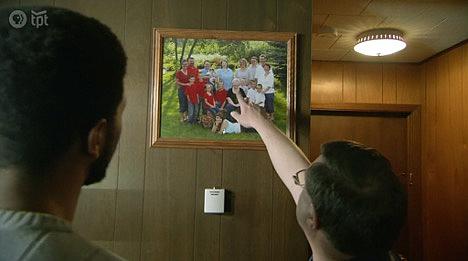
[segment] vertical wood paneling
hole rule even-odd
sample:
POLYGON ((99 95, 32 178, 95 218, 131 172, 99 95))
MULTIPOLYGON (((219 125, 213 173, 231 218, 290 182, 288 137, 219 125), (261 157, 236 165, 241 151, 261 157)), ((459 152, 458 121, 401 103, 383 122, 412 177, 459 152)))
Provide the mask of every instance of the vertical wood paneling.
POLYGON ((356 101, 359 103, 382 103, 382 64, 370 64, 360 63, 356 65, 356 82, 357 80, 356 86, 357 90, 356 95, 356 101))
MULTIPOLYGON (((199 192, 196 187, 197 175, 197 149, 156 149, 148 148, 146 163, 144 205, 142 248, 142 260, 194 260, 195 217, 196 196, 199 192)), ((152 27, 179 28, 200 28, 202 19, 201 14, 202 0, 187 1, 182 4, 178 1, 166 0, 153 0, 152 15, 152 27)))
MULTIPOLYGON (((464 188, 468 187, 468 179, 466 175, 468 172, 468 108, 468 46, 466 43, 463 48, 463 61, 462 68, 463 80, 462 78, 463 86, 463 99, 462 106, 463 106, 461 126, 463 129, 463 152, 462 150, 463 160, 462 173, 464 173, 464 176, 460 176, 459 185, 460 188, 464 188)), ((461 204, 460 207, 461 212, 460 215, 462 217, 468 217, 468 204, 461 204)), ((462 229, 465 235, 468 234, 468 222, 463 222, 464 227, 462 229)), ((468 249, 468 239, 464 238, 461 242, 465 244, 460 249, 468 249)), ((467 196, 459 195, 459 201, 464 202, 464 198, 467 196)), ((464 253, 464 257, 468 255, 468 253, 464 253)), ((460 235, 464 235, 461 232, 460 235)), ((464 194, 466 195, 466 191, 464 194)))
POLYGON ((128 57, 127 68, 127 74, 125 80, 125 95, 127 105, 123 115, 123 128, 120 141, 119 175, 116 205, 115 243, 114 252, 129 260, 140 260, 142 223, 146 142, 147 104, 148 98, 149 84, 151 33, 151 14, 152 0, 126 0, 124 40, 124 46, 128 57))
POLYGON ((296 206, 290 193, 279 178, 275 173, 273 180, 273 201, 272 240, 272 260, 307 260, 308 254, 308 246, 307 241, 303 232, 297 223, 296 214, 296 206))
POLYGON ((193 260, 194 242, 194 228, 195 206, 194 201, 196 197, 195 185, 196 181, 197 159, 196 150, 180 149, 151 149, 148 155, 145 183, 145 194, 142 239, 142 260, 193 260))
MULTIPOLYGON (((465 162, 463 166, 463 173, 468 173, 468 125, 468 109, 468 46, 466 43, 463 48, 463 90, 463 113, 462 111, 463 117, 462 125, 463 131, 463 161, 465 162)), ((463 211, 461 216, 468 217, 468 204, 464 204, 460 207, 463 211)), ((468 180, 465 175, 465 177, 463 181, 464 187, 468 187, 468 180)), ((464 231, 468 232, 468 225, 465 221, 464 226, 465 224, 464 231)), ((465 240, 465 245, 468 241, 468 240, 465 240)), ((468 245, 467 247, 464 249, 468 249, 468 245)))
MULTIPOLYGON (((448 125, 451 131, 448 136, 451 149, 451 161, 447 163, 452 165, 452 171, 453 178, 452 189, 449 190, 449 195, 453 200, 452 210, 453 216, 452 231, 468 231, 463 229, 465 225, 468 216, 463 216, 459 208, 460 204, 460 199, 467 198, 466 189, 465 185, 463 181, 467 173, 463 172, 464 161, 463 156, 463 129, 462 122, 468 120, 463 118, 463 84, 462 80, 463 58, 463 48, 458 48, 448 53, 449 71, 449 81, 450 85, 449 94, 449 108, 450 116, 448 125)), ((468 250, 468 243, 461 243, 466 241, 468 235, 461 233, 454 233, 451 239, 457 242, 461 242, 460 247, 465 247, 464 249, 460 248, 453 249, 452 254, 455 256, 464 256, 468 250)))
POLYGON ((420 92, 422 87, 421 84, 420 69, 420 65, 406 64, 397 66, 397 103, 402 104, 420 104, 420 92))
POLYGON ((114 227, 115 219, 115 193, 114 189, 95 189, 91 188, 82 190, 74 219, 73 225, 79 234, 86 238, 95 242, 100 242, 105 245, 110 247, 109 250, 113 250, 114 227))
POLYGON ((228 30, 243 31, 276 31, 277 25, 277 1, 265 0, 245 1, 247 0, 235 1, 228 1, 227 26, 228 30))
POLYGON ((4 1, 0 1, 0 8, 15 7, 20 6, 20 1, 18 0, 2 0, 4 1))
MULTIPOLYGON (((450 85, 449 78, 449 66, 448 55, 446 54, 439 58, 437 80, 437 87, 436 91, 437 99, 436 107, 438 112, 437 116, 438 126, 437 139, 438 147, 437 145, 438 159, 436 169, 436 182, 438 188, 434 190, 431 199, 433 211, 430 211, 434 224, 437 224, 433 235, 437 235, 442 242, 446 242, 450 241, 450 233, 453 219, 453 215, 446 215, 452 213, 451 209, 453 205, 453 200, 449 195, 450 184, 453 182, 453 175, 446 175, 446 173, 453 173, 453 169, 450 163, 452 158, 448 135, 450 131, 449 123, 450 115, 449 105, 450 101, 449 92, 450 85), (438 222, 443 220, 447 222, 442 224, 438 222)), ((442 250, 435 256, 429 258, 438 261, 444 258, 442 250)), ((438 248, 439 243, 434 241, 434 249, 438 248)))
POLYGON ((312 67, 311 102, 316 103, 351 103, 402 104, 421 104, 422 77, 420 65, 414 64, 394 64, 372 63, 348 62, 334 62, 312 61, 312 67))
POLYGON ((227 0, 202 0, 202 29, 215 30, 227 30, 227 0))
POLYGON ((312 62, 312 72, 313 70, 312 81, 311 100, 315 103, 340 103, 343 99, 342 95, 343 91, 343 67, 341 63, 331 62, 312 62))
POLYGON ((220 150, 200 150, 197 151, 197 170, 196 193, 194 244, 194 260, 214 260, 212 261, 220 260, 220 233, 221 219, 220 215, 204 214, 204 189, 214 187, 218 188, 222 187, 222 176, 223 152, 220 150))
POLYGON ((175 28, 198 29, 201 27, 201 0, 196 0, 184 1, 182 4, 180 1, 168 0, 153 0, 153 27, 170 28, 175 28))
POLYGON ((48 6, 53 6, 54 4, 54 0, 21 0, 21 4, 24 6, 32 6, 30 5, 39 6, 39 5, 43 6, 47 5, 48 6))
POLYGON ((466 136, 468 129, 467 120, 468 82, 467 78, 468 72, 466 48, 466 44, 442 55, 432 59, 425 63, 425 74, 424 87, 425 101, 423 105, 423 164, 423 215, 424 219, 423 234, 423 255, 424 260, 457 260, 468 255, 468 227, 466 220, 468 209, 466 202, 466 188, 468 184, 468 179, 466 175, 468 168, 468 158, 466 136))
POLYGON ((397 90, 396 65, 392 64, 383 64, 383 71, 382 88, 383 92, 382 95, 382 99, 383 103, 396 104, 397 102, 397 90))
MULTIPOLYGON (((432 225, 432 218, 429 213, 430 210, 426 203, 432 193, 432 189, 429 189, 429 185, 434 182, 434 178, 436 171, 436 162, 438 154, 436 150, 437 141, 436 137, 437 125, 437 111, 436 104, 437 98, 436 94, 437 68, 437 64, 436 60, 432 60, 424 65, 426 68, 425 72, 426 76, 425 87, 425 97, 422 109, 423 113, 422 118, 423 122, 422 149, 422 184, 423 182, 422 191, 422 202, 423 230, 422 232, 424 236, 429 234, 429 229, 432 225)), ((423 259, 426 260, 426 257, 429 250, 428 247, 427 239, 423 239, 426 241, 423 245, 423 259)))
POLYGON ((67 0, 55 0, 55 5, 58 7, 62 7, 70 9, 84 14, 95 18, 109 27, 117 36, 121 41, 123 41, 125 22, 125 0, 101 0, 97 1, 87 0, 75 0, 71 1, 67 0))
POLYGON ((221 245, 220 260, 271 260, 272 256, 271 247, 271 241, 266 238, 272 231, 272 178, 273 172, 271 163, 267 153, 260 151, 248 151, 226 150, 223 153, 223 186, 228 190, 233 192, 233 205, 234 207, 232 215, 221 215, 221 231, 220 235, 221 245))
MULTIPOLYGON (((311 15, 312 6, 312 1, 304 0, 294 0, 290 1, 277 1, 277 8, 278 20, 277 31, 298 32, 296 83, 297 117, 296 115, 297 141, 299 146, 305 155, 309 155, 310 131, 310 112, 309 107, 311 94, 310 91, 311 75, 308 73, 311 69, 310 59, 311 53, 311 36, 310 36, 312 20, 311 15), (296 19, 293 17, 301 17, 301 19, 296 19)), ((296 207, 289 192, 275 172, 273 170, 272 190, 273 188, 273 212, 271 243, 272 253, 270 260, 306 260, 308 255, 308 245, 304 235, 296 220, 295 209, 296 207)))
POLYGON ((354 63, 350 63, 346 62, 347 63, 343 63, 343 94, 343 102, 348 103, 355 103, 356 101, 356 67, 354 63))
POLYGON ((305 155, 309 155, 309 145, 310 97, 310 88, 311 78, 310 74, 311 66, 310 62, 311 52, 312 11, 312 1, 306 0, 295 0, 283 1, 277 0, 277 13, 278 19, 276 31, 296 32, 298 34, 296 70, 296 102, 297 100, 296 109, 296 139, 297 143, 305 155))

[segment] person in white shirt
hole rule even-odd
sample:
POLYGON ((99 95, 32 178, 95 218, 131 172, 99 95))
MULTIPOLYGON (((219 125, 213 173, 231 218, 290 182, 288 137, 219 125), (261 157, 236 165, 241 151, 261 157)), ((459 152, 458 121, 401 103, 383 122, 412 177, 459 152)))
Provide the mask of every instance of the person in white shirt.
POLYGON ((261 67, 258 65, 258 60, 256 56, 252 56, 250 62, 251 60, 251 64, 248 67, 248 79, 251 80, 258 78, 256 76, 256 74, 257 68, 261 67))
POLYGON ((249 89, 247 91, 245 100, 248 104, 249 103, 251 99, 252 101, 254 94, 255 96, 257 84, 257 80, 256 79, 250 80, 249 85, 249 89))
POLYGON ((274 85, 274 78, 273 74, 271 70, 271 66, 267 63, 265 63, 263 72, 258 74, 258 84, 261 84, 263 87, 263 91, 265 95, 265 108, 267 115, 270 120, 274 120, 274 96, 275 92, 274 85))
POLYGON ((239 67, 235 70, 234 77, 235 78, 243 79, 247 80, 249 79, 249 75, 248 64, 247 60, 244 58, 243 58, 239 60, 239 67))
POLYGON ((252 97, 253 98, 249 99, 249 102, 262 108, 266 107, 265 106, 265 95, 263 92, 263 87, 260 83, 256 86, 256 90, 253 94, 252 92, 252 97))
MULTIPOLYGON (((264 54, 263 54, 259 56, 259 65, 256 70, 256 78, 259 78, 259 75, 263 73, 264 67, 264 66, 267 62, 267 56, 264 54)), ((270 64, 270 70, 272 75, 274 76, 273 70, 272 69, 270 64)))
POLYGON ((241 79, 243 78, 239 79, 240 84, 240 88, 245 92, 243 93, 247 93, 249 89, 249 87, 248 80, 246 79, 241 79))

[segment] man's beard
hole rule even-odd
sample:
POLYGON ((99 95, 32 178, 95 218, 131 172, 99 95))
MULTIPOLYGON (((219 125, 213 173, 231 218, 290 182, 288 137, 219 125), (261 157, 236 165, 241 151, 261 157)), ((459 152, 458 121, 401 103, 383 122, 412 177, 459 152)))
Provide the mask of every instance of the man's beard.
POLYGON ((105 177, 107 168, 111 160, 117 144, 116 136, 114 133, 113 126, 110 126, 110 130, 108 132, 106 143, 101 156, 92 163, 89 168, 88 175, 85 181, 84 180, 84 185, 90 185, 102 181, 105 177))

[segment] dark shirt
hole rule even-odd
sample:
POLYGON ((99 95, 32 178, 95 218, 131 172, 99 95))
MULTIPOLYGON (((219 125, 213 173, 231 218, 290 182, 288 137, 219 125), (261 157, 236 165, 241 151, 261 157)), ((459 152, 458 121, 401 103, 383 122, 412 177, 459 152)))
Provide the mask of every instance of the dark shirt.
MULTIPOLYGON (((232 89, 233 88, 229 89, 227 97, 228 96, 233 102, 233 103, 237 104, 239 103, 237 97, 235 93, 233 93, 232 89)), ((245 92, 241 89, 239 89, 240 93, 244 98, 246 97, 245 92)))

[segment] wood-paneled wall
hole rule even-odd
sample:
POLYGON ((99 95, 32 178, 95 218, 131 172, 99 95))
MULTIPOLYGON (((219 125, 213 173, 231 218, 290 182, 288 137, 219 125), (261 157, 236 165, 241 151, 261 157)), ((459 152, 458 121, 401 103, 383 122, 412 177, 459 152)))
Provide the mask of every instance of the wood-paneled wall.
POLYGON ((430 60, 422 66, 424 76, 422 125, 423 131, 422 142, 423 154, 422 162, 423 174, 422 179, 423 216, 424 260, 464 260, 468 255, 468 106, 468 43, 430 60))
POLYGON ((307 155, 309 146, 310 50, 312 4, 310 0, 254 0, 196 0, 184 1, 162 0, 9 0, 0 2, 0 6, 37 5, 45 4, 68 8, 96 18, 108 25, 123 43, 128 57, 128 68, 125 83, 127 107, 124 113, 123 130, 118 148, 103 182, 83 189, 74 222, 75 229, 86 238, 130 260, 306 260, 308 253, 306 240, 296 221, 294 203, 274 171, 265 151, 186 149, 149 149, 148 131, 150 80, 152 27, 263 31, 285 31, 298 33, 297 108, 297 138, 299 145, 307 155), (233 212, 225 215, 203 215, 204 188, 213 186, 226 188, 233 193, 233 212))
POLYGON ((422 260, 460 260, 468 256, 468 194, 466 190, 468 185, 468 43, 435 57, 422 64, 391 64, 312 61, 311 103, 369 103, 422 104, 421 116, 422 144, 421 202, 422 212, 422 260))
MULTIPOLYGON (((300 260, 307 257, 307 244, 295 220, 295 207, 290 197, 273 170, 266 152, 261 151, 185 149, 147 149, 143 222, 143 244, 142 259, 147 260, 157 257, 163 260, 300 260), (219 216, 211 216, 203 214, 203 189, 214 186, 226 188, 233 193, 233 208, 231 213, 219 216)), ((309 101, 310 74, 300 72, 310 72, 310 22, 296 21, 293 17, 302 17, 310 21, 311 1, 297 0, 288 2, 279 0, 241 1, 205 1, 186 1, 185 7, 176 1, 155 1, 153 7, 153 26, 158 27, 199 28, 204 29, 270 31, 286 31, 299 32, 298 80, 299 100, 298 140, 301 147, 307 152, 308 138, 309 101)))
POLYGON ((342 62, 334 62, 312 61, 312 67, 311 102, 316 103, 356 103, 399 104, 420 104, 422 85, 422 81, 421 66, 414 64, 394 64, 372 63, 342 62))

